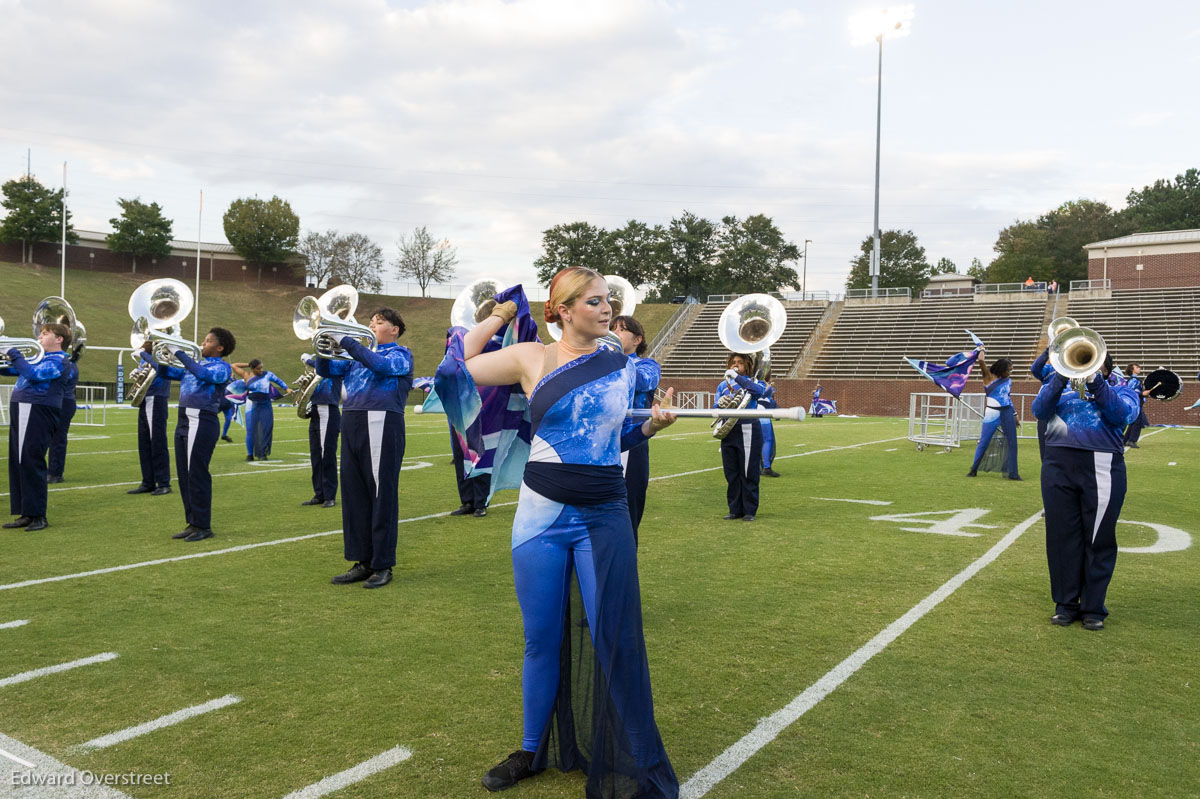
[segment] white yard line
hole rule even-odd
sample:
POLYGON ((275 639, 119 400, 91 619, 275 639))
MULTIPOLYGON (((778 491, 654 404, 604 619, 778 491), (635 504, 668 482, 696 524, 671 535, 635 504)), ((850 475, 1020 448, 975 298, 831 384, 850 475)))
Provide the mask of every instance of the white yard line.
POLYGON ((97 783, 92 774, 76 770, 40 751, 0 733, 0 753, 25 767, 26 771, 13 770, 0 776, 0 788, 6 789, 2 796, 19 796, 23 799, 130 799, 129 795, 110 787, 97 783))
MULTIPOLYGON (((809 452, 778 456, 774 460, 781 460, 809 456, 821 453, 852 449, 875 444, 886 443, 902 439, 906 437, 898 437, 855 444, 815 450, 809 452)), ((650 481, 662 480, 722 470, 722 466, 712 467, 650 478, 650 481)))
POLYGON ((96 738, 74 747, 79 750, 92 750, 110 747, 172 725, 178 724, 191 718, 241 702, 241 698, 232 694, 202 704, 190 707, 162 716, 157 719, 96 738))
POLYGON ((15 620, 13 621, 4 623, 0 623, 0 629, 9 629, 18 627, 23 626, 29 623, 29 620, 15 620))
POLYGON ((985 553, 937 589, 806 689, 787 705, 759 722, 756 727, 690 778, 680 789, 680 799, 698 799, 745 763, 751 757, 853 675, 873 657, 881 652, 920 619, 985 567, 994 561, 1026 531, 1042 519, 1040 510, 1014 528, 985 553))
POLYGON ((85 658, 56 665, 19 673, 6 678, 0 679, 0 688, 25 682, 45 676, 115 659, 119 656, 115 653, 107 652, 85 658))
POLYGON ((410 750, 397 746, 349 769, 330 776, 318 782, 287 795, 284 799, 317 799, 361 781, 381 771, 396 765, 410 758, 413 754, 410 750))
POLYGON ((893 503, 889 501, 840 498, 811 497, 811 499, 822 501, 841 502, 860 504, 876 505, 881 506, 887 506, 893 503))

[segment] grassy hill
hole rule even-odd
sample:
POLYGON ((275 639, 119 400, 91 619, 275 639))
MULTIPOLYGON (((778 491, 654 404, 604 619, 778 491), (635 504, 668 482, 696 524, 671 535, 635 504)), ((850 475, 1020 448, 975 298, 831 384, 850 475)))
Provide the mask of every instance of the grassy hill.
MULTIPOLYGON (((199 331, 218 326, 229 328, 237 337, 235 360, 244 362, 256 357, 288 382, 300 374, 299 355, 311 348, 295 336, 291 327, 294 308, 304 295, 319 292, 301 287, 259 286, 219 281, 201 281, 199 302, 199 331)), ((143 275, 67 270, 66 296, 87 329, 89 345, 128 347, 132 322, 127 313, 129 296, 147 278, 143 275)), ((363 294, 357 315, 362 322, 373 308, 388 305, 400 311, 408 330, 399 342, 414 351, 417 376, 431 374, 444 353, 444 331, 448 325, 452 300, 363 294)), ((4 286, 0 309, 8 336, 29 337, 32 311, 42 298, 60 293, 60 269, 0 262, 0 285, 4 286)), ((114 382, 117 353, 94 350, 85 354, 80 364, 83 382, 114 382)), ((637 313, 651 339, 677 308, 663 303, 639 305, 637 313)), ((184 335, 191 338, 195 313, 183 322, 184 335)), ((543 340, 549 340, 544 323, 538 320, 543 340)), ((126 355, 127 374, 131 362, 126 355)))

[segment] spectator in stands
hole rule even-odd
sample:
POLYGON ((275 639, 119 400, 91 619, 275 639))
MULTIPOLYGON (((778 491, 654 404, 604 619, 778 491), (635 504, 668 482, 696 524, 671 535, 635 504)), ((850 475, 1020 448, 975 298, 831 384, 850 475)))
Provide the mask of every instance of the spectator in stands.
POLYGON ((1035 282, 1032 276, 1029 276, 1025 282, 1024 286, 1026 290, 1031 290, 1035 287, 1035 282))
POLYGON ((1149 424, 1144 410, 1145 398, 1150 392, 1144 388, 1141 375, 1142 369, 1139 363, 1134 362, 1129 364, 1126 371, 1127 377, 1124 384, 1136 393, 1139 403, 1139 415, 1126 429, 1124 435, 1124 444, 1131 448, 1139 448, 1138 442, 1142 429, 1149 424))
POLYGON ((984 467, 985 471, 992 471, 991 464, 998 463, 1003 477, 1014 480, 1021 480, 1018 470, 1015 414, 1010 396, 1012 361, 1006 358, 996 359, 989 368, 981 351, 979 362, 986 387, 985 414, 973 464, 966 476, 975 477, 993 440, 996 430, 1001 429, 1004 437, 998 440, 984 467))
POLYGON ((1051 280, 1048 286, 1048 292, 1053 293, 1057 292, 1058 288, 1058 284, 1056 280, 1051 280))

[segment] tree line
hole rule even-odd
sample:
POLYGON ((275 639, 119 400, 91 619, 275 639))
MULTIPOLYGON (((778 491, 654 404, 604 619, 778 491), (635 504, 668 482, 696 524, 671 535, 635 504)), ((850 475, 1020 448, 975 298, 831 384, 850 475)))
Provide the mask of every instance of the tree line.
MULTIPOLYGON (((288 202, 274 195, 271 199, 241 198, 234 200, 223 215, 223 231, 231 246, 247 263, 256 267, 260 283, 264 266, 280 264, 313 278, 317 284, 337 285, 347 283, 364 292, 382 292, 385 260, 382 248, 364 233, 310 232, 301 237, 300 220, 288 202)), ((63 234, 64 190, 50 190, 31 175, 7 181, 0 189, 7 214, 0 222, 0 243, 22 241, 22 263, 36 242, 58 242, 63 234)), ((165 217, 159 203, 145 203, 139 198, 118 198, 119 215, 108 220, 113 231, 104 238, 109 250, 130 257, 131 271, 136 272, 138 260, 165 258, 172 252, 173 221, 165 217)), ((397 277, 415 279, 425 296, 428 285, 452 280, 458 253, 448 240, 435 240, 423 225, 397 240, 398 255, 391 263, 397 277)), ((71 211, 66 207, 66 242, 77 245, 79 239, 71 223, 71 211)))

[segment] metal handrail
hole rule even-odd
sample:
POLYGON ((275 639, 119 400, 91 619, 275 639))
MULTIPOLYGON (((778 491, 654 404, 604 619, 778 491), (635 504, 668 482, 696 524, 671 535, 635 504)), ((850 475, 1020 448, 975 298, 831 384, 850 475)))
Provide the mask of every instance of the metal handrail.
POLYGON ((1092 280, 1071 280, 1069 288, 1070 291, 1103 290, 1111 289, 1111 280, 1107 279, 1096 279, 1092 280))
POLYGON ((814 344, 820 339, 835 313, 838 306, 832 302, 825 310, 822 316, 812 330, 801 351, 793 363, 787 377, 792 378, 797 376, 802 366, 807 360, 814 344))
POLYGON ((981 294, 1016 293, 1028 292, 1047 293, 1047 283, 1043 281, 1041 282, 1036 282, 1028 286, 1024 283, 1009 283, 977 284, 974 288, 974 294, 981 294))
MULTIPOLYGON (((881 298, 900 297, 907 297, 911 300, 912 292, 911 287, 893 287, 889 288, 878 288, 876 296, 881 298)), ((845 293, 845 299, 873 298, 871 294, 872 290, 868 288, 862 288, 860 289, 847 289, 845 293)))
POLYGON ((650 345, 647 357, 656 360, 661 360, 659 356, 666 345, 673 337, 679 328, 686 322, 690 322, 701 311, 704 306, 698 303, 686 303, 680 305, 678 309, 656 335, 650 345))

